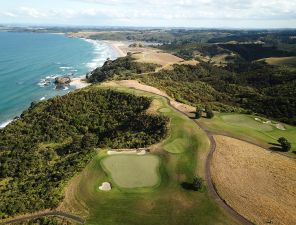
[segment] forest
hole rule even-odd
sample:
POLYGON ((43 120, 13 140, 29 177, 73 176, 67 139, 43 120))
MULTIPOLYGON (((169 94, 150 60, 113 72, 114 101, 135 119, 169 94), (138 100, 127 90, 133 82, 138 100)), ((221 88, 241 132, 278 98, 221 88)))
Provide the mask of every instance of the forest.
POLYGON ((157 73, 143 76, 141 80, 145 83, 162 89, 179 101, 200 107, 210 106, 215 110, 227 112, 233 112, 231 111, 250 113, 257 113, 284 122, 296 125, 296 68, 270 66, 263 63, 255 62, 253 63, 247 63, 239 65, 230 65, 226 68, 217 67, 207 63, 201 63, 195 66, 185 65, 175 65, 174 70, 163 70, 157 73))
POLYGON ((30 108, 22 113, 20 117, 0 131, 0 214, 2 218, 22 213, 33 212, 38 210, 56 208, 63 198, 63 189, 69 179, 82 170, 96 152, 95 148, 135 148, 148 146, 158 142, 166 136, 168 119, 164 117, 145 113, 152 101, 148 98, 107 90, 101 90, 94 87, 89 88, 53 98, 49 100, 31 104, 30 108))
MULTIPOLYGON (((129 67, 125 68, 123 64, 120 68, 120 72, 111 70, 107 79, 94 72, 90 78, 90 81, 94 80, 99 81, 114 79, 137 79, 147 84, 164 90, 178 101, 198 107, 204 107, 208 106, 215 110, 223 112, 234 112, 255 113, 284 122, 291 124, 296 124, 296 68, 284 66, 275 66, 269 65, 264 62, 254 61, 238 60, 234 63, 231 63, 223 67, 212 65, 211 63, 201 62, 196 65, 174 65, 173 70, 161 70, 156 73, 146 73, 142 75, 131 73, 129 67), (116 74, 128 74, 128 76, 119 76, 116 74)), ((115 65, 119 62, 115 60, 108 63, 115 65)), ((130 60, 135 63, 129 55, 126 60, 130 60)), ((98 71, 105 69, 104 67, 98 71)))
POLYGON ((150 63, 143 63, 135 62, 132 57, 130 53, 125 57, 121 57, 112 61, 113 60, 107 60, 102 67, 99 67, 94 70, 88 75, 87 76, 88 81, 92 83, 105 81, 111 79, 127 79, 134 76, 136 74, 140 74, 148 72, 154 72, 158 65, 150 63))

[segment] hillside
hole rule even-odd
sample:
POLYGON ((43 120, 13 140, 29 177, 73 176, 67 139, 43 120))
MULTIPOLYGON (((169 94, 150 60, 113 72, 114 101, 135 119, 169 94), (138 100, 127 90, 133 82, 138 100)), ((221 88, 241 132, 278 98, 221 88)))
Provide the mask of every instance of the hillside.
POLYGON ((62 96, 34 104, 16 120, 5 128, 0 130, 0 188, 1 192, 0 199, 0 217, 12 216, 16 214, 54 208, 58 205, 63 198, 63 189, 68 180, 84 168, 95 153, 94 148, 135 148, 148 146, 158 142, 166 136, 167 119, 164 117, 145 113, 152 101, 148 98, 131 95, 108 90, 101 90, 91 87, 62 96))
POLYGON ((136 78, 147 84, 162 89, 177 100, 184 103, 203 108, 208 106, 218 111, 227 112, 245 112, 261 114, 287 123, 296 124, 296 117, 295 110, 296 106, 295 95, 296 86, 295 79, 296 69, 291 67, 272 66, 261 62, 242 62, 228 65, 224 68, 218 67, 208 63, 201 63, 197 65, 174 65, 173 69, 169 70, 161 70, 157 72, 149 73, 149 69, 145 74, 131 72, 129 64, 141 66, 141 63, 137 63, 131 56, 108 62, 108 68, 106 65, 93 71, 89 79, 92 82, 116 79, 125 79, 136 78), (96 71, 103 71, 109 75, 106 78, 96 71), (118 67, 118 62, 129 62, 118 67), (119 69, 116 71, 107 69, 112 68, 114 66, 119 69))

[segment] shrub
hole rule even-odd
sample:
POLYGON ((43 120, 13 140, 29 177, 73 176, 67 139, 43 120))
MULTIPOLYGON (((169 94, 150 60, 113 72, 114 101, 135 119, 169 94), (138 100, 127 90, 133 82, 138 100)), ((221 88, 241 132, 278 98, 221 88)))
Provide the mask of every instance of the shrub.
POLYGON ((213 111, 209 109, 209 110, 206 111, 206 116, 209 120, 210 119, 214 117, 214 115, 213 111))
POLYGON ((202 114, 202 110, 198 109, 196 109, 195 115, 195 119, 197 119, 201 118, 202 114))
POLYGON ((291 143, 286 139, 287 138, 281 137, 278 139, 278 143, 279 142, 281 146, 283 151, 288 152, 291 148, 291 143))

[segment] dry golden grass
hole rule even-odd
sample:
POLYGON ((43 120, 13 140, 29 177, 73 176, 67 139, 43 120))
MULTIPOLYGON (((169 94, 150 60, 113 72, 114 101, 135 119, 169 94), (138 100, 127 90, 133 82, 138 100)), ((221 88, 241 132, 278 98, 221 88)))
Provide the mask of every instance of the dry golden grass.
POLYGON ((256 224, 264 224, 271 223, 275 225, 296 225, 296 162, 295 160, 242 141, 224 136, 216 135, 215 138, 217 145, 211 165, 211 172, 213 181, 221 197, 233 208, 248 219, 256 224))
POLYGON ((133 56, 136 60, 136 61, 144 63, 154 63, 162 66, 163 67, 164 67, 184 61, 184 60, 178 57, 171 54, 159 51, 154 49, 146 48, 140 48, 144 50, 139 53, 137 53, 133 54, 133 56))
POLYGON ((272 65, 287 65, 296 66, 296 57, 269 57, 271 58, 267 58, 259 60, 260 61, 264 61, 269 64, 272 65))

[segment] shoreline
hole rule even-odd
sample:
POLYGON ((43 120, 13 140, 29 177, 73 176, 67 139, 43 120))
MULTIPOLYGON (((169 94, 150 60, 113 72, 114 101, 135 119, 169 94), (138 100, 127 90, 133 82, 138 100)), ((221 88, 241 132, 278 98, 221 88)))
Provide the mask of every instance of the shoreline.
POLYGON ((75 87, 75 91, 77 89, 81 89, 86 87, 90 85, 91 85, 91 83, 87 83, 86 80, 86 75, 82 75, 82 76, 71 78, 71 81, 69 85, 75 87))
POLYGON ((124 50, 122 49, 128 46, 127 45, 127 44, 121 41, 115 41, 108 40, 104 41, 104 42, 111 46, 113 50, 117 53, 118 57, 117 58, 121 57, 125 57, 127 54, 128 53, 124 50))
MULTIPOLYGON (((123 42, 117 41, 113 41, 105 40, 107 41, 101 40, 94 40, 87 38, 79 37, 75 37, 84 40, 89 40, 100 43, 100 42, 105 44, 106 46, 107 44, 110 49, 110 55, 113 59, 117 59, 117 58, 126 56, 125 50, 121 49, 128 45, 127 44, 123 42)), ((84 88, 92 84, 85 82, 87 72, 88 73, 94 69, 88 68, 90 69, 84 73, 86 74, 82 75, 78 75, 78 73, 75 77, 71 78, 71 81, 69 85, 74 89, 70 91, 84 88)), ((0 121, 0 129, 4 128, 11 123, 15 119, 11 118, 9 118, 6 120, 0 121)), ((69 36, 68 37, 67 33, 53 33, 56 35, 65 35, 63 36, 70 38, 74 38, 69 36)), ((37 98, 36 101, 40 101, 45 100, 43 96, 42 98, 37 98)), ((106 60, 105 58, 104 63, 106 60)), ((91 63, 91 62, 92 61, 88 62, 91 63)))
MULTIPOLYGON (((84 40, 89 40, 97 42, 102 42, 110 46, 115 53, 116 55, 115 59, 122 57, 124 57, 128 54, 127 53, 124 49, 125 48, 127 48, 128 44, 121 41, 114 41, 108 40, 104 41, 98 40, 94 40, 86 38, 79 38, 84 40)), ((75 87, 75 89, 80 89, 88 86, 92 84, 86 82, 85 79, 86 79, 86 75, 80 75, 82 76, 72 78, 70 83, 70 87, 71 86, 75 87)), ((78 38, 80 37, 76 37, 78 38)))

